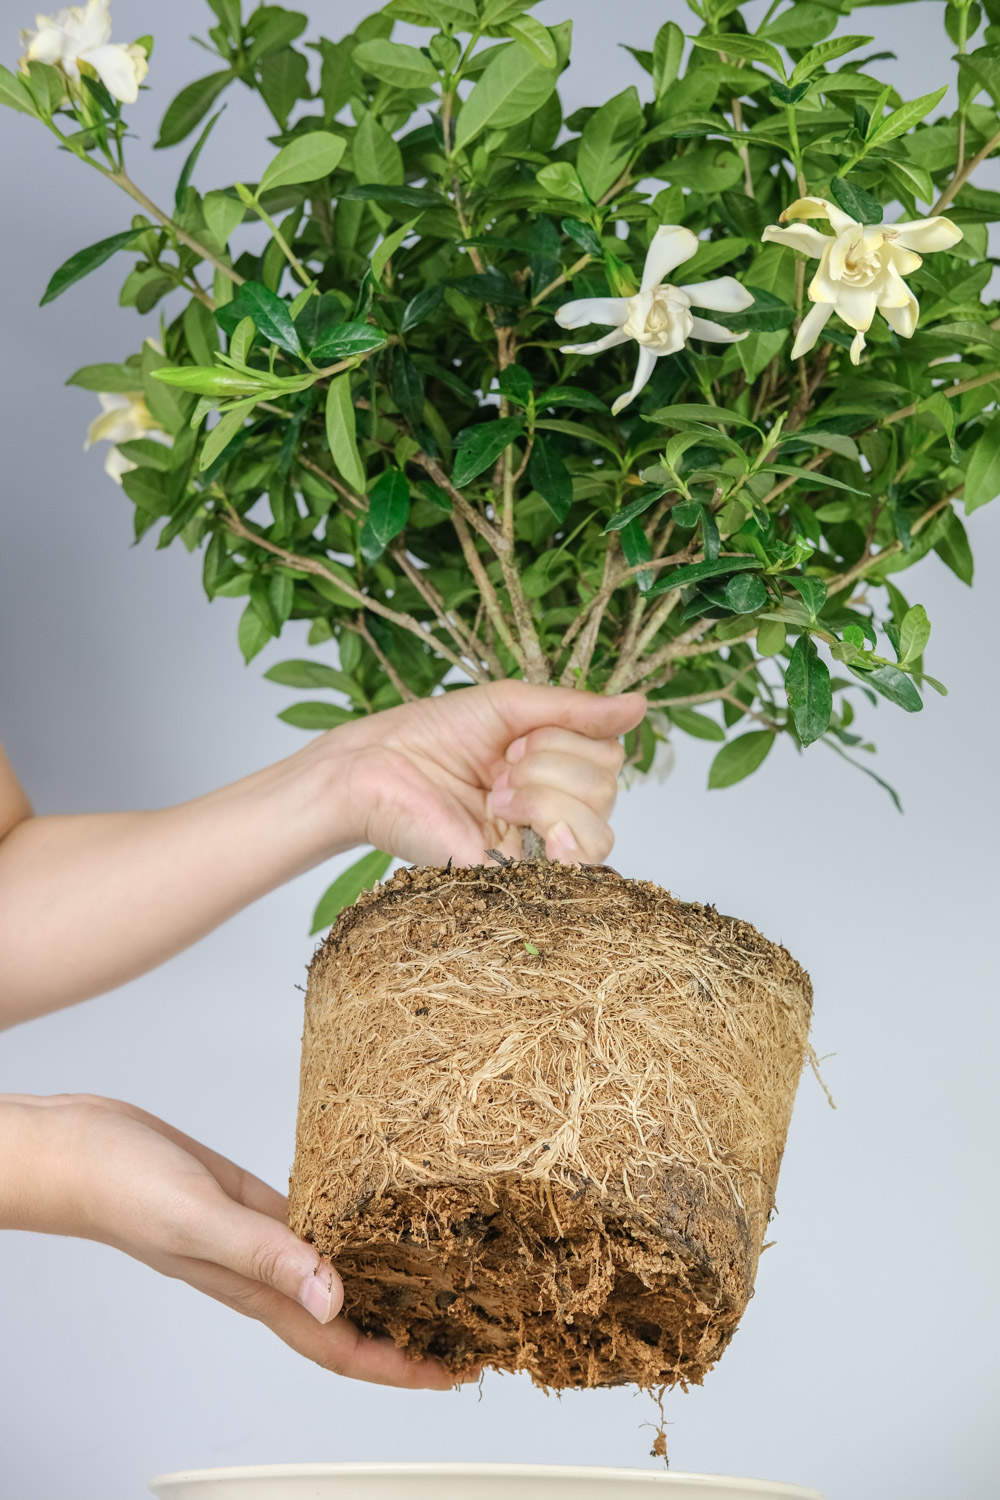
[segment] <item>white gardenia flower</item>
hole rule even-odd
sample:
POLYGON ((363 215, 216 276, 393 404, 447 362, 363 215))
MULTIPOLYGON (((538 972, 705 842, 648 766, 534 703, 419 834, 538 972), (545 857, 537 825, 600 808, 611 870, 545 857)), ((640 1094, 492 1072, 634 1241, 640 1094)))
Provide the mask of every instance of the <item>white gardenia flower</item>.
POLYGON ((652 376, 657 358, 679 352, 691 337, 727 344, 746 337, 746 333, 733 333, 713 321, 692 314, 691 305, 727 312, 741 311, 752 304, 754 297, 731 276, 677 286, 665 284, 666 275, 697 252, 700 242, 688 228, 664 224, 657 229, 647 253, 639 292, 631 297, 584 298, 568 302, 556 312, 556 321, 564 328, 575 329, 589 323, 613 324, 613 331, 597 341, 563 347, 561 353, 594 354, 634 339, 640 347, 635 379, 630 390, 615 401, 611 411, 616 414, 637 397, 652 376))
POLYGON ((850 351, 851 362, 858 365, 876 309, 899 336, 909 338, 916 328, 920 305, 903 278, 923 263, 919 251, 926 253, 948 249, 962 239, 962 230, 942 215, 890 225, 862 225, 828 199, 805 196, 795 201, 780 216, 780 221, 816 218, 828 220, 834 235, 825 234, 807 224, 766 227, 762 238, 820 257, 820 264, 807 290, 813 306, 803 320, 791 351, 794 359, 813 348, 831 314, 835 312, 856 332, 850 351))
POLYGON ((123 474, 137 467, 135 463, 124 457, 119 450, 118 444, 144 437, 165 443, 170 440, 149 410, 141 392, 124 393, 98 393, 102 411, 89 426, 84 447, 88 451, 97 441, 108 441, 111 445, 105 461, 105 470, 119 485, 123 474))
POLYGON ((69 82, 76 84, 80 81, 81 63, 93 69, 113 97, 124 103, 134 103, 138 97, 139 86, 149 70, 146 50, 138 45, 111 44, 110 0, 89 0, 85 6, 73 6, 62 9, 52 16, 36 15, 35 32, 24 30, 21 35, 26 50, 19 63, 23 72, 31 60, 58 67, 69 82))

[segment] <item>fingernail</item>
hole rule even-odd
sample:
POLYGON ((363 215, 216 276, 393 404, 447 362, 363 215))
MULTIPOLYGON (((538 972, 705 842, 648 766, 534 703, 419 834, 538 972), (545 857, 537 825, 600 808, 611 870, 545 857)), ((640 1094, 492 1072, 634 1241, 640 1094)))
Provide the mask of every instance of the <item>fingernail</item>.
POLYGON ((522 736, 511 742, 505 753, 505 759, 511 763, 515 763, 521 760, 524 756, 526 752, 526 737, 522 736))
POLYGON ((549 842, 556 847, 557 857, 570 862, 579 862, 582 856, 582 852, 566 822, 560 822, 554 825, 549 834, 549 842))
POLYGON ((493 808, 498 811, 502 811, 510 807, 514 799, 514 791, 510 784, 508 774, 504 772, 497 778, 490 795, 490 800, 493 808))
POLYGON ((300 1287, 298 1299, 303 1307, 321 1324, 325 1324, 332 1320, 339 1310, 339 1295, 335 1295, 335 1274, 332 1267, 321 1262, 312 1274, 303 1279, 300 1287))

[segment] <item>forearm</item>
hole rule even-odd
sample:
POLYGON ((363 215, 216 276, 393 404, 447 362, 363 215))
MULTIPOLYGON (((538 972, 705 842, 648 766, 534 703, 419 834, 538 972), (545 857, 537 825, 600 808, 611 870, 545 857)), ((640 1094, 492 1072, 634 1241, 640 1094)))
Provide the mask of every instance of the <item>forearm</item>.
POLYGON ((124 983, 176 954, 263 894, 364 837, 352 790, 353 756, 337 754, 332 735, 280 763, 201 798, 158 812, 24 818, 0 843, 0 1027, 56 1010, 124 983))
POLYGON ((61 1232, 56 1204, 61 1194, 59 1185, 52 1180, 58 1152, 53 1149, 54 1126, 58 1120, 51 1106, 61 1101, 24 1095, 0 1095, 0 1229, 16 1229, 40 1232, 61 1232))

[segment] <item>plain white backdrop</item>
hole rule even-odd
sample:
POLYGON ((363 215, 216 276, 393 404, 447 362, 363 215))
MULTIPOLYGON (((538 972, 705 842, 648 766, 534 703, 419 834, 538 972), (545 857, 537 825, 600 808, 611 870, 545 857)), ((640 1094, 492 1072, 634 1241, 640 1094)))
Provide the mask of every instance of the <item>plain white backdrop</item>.
MULTIPOLYGON (((756 1296, 732 1347, 702 1389, 666 1402, 675 1469, 757 1475, 815 1485, 833 1500, 987 1500, 998 1493, 996 1206, 993 1186, 996 1107, 996 675, 990 658, 1000 577, 1000 509, 972 517, 978 583, 971 593, 933 557, 904 582, 935 622, 928 664, 952 689, 917 718, 884 706, 864 719, 881 746, 878 769, 899 787, 907 814, 819 745, 802 757, 782 744, 752 781, 720 794, 704 790, 710 747, 683 740, 675 775, 622 796, 614 865, 748 918, 789 946, 811 971, 816 989, 815 1043, 839 1108, 831 1112, 811 1075, 803 1078, 780 1186, 774 1245, 763 1258, 756 1296)), ((50 271, 77 248, 128 226, 130 204, 55 148, 39 125, 6 111, 0 122, 0 428, 4 469, 0 545, 0 733, 40 812, 155 807, 192 796, 292 751, 302 736, 274 718, 291 695, 261 680, 267 664, 302 651, 294 633, 244 669, 235 642, 239 601, 205 602, 195 558, 130 544, 130 506, 81 446, 95 399, 62 383, 79 364, 125 356, 151 326, 115 305, 123 263, 102 270, 47 310, 36 306, 50 271)), ((651 1466, 652 1403, 625 1390, 548 1398, 522 1378, 487 1377, 482 1394, 405 1394, 343 1381, 305 1363, 258 1326, 102 1246, 11 1233, 0 1238, 0 1497, 4 1500, 137 1500, 152 1473, 179 1467, 318 1459, 441 1458, 651 1466)), ((155 974, 101 999, 0 1037, 0 1090, 98 1092, 134 1100, 282 1186, 291 1162, 308 917, 334 866, 276 893, 155 974)), ((133 173, 154 197, 169 202, 182 151, 152 153, 156 120, 180 84, 212 66, 188 38, 208 24, 203 0, 115 0, 116 37, 156 32, 150 91, 134 110, 133 173)), ((646 45, 664 18, 690 19, 681 3, 544 2, 542 18, 576 17, 577 58, 564 90, 571 105, 612 94, 639 75, 618 41, 646 45)), ((912 94, 933 88, 948 50, 937 1, 861 10, 848 29, 872 32, 901 59, 880 66, 912 94)), ((236 95, 197 172, 202 187, 258 173, 268 123, 262 109, 236 95)), ((313 29, 341 34, 363 13, 358 0, 312 4, 313 29)), ((31 6, 0 0, 0 57, 11 65, 31 6)))

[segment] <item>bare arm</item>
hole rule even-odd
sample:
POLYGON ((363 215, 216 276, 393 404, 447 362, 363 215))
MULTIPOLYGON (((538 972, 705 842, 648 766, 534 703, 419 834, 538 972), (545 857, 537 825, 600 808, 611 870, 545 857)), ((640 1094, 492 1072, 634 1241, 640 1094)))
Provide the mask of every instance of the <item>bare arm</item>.
POLYGON ((37 817, 6 758, 0 751, 0 1027, 42 1015, 120 985, 169 958, 275 887, 355 844, 370 843, 405 860, 428 864, 477 864, 491 846, 519 855, 518 824, 529 824, 545 837, 550 858, 600 863, 614 841, 608 826, 622 754, 616 737, 641 719, 645 700, 634 694, 609 699, 577 691, 508 682, 473 688, 389 710, 320 735, 294 755, 249 777, 192 801, 160 811, 37 817))

